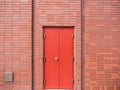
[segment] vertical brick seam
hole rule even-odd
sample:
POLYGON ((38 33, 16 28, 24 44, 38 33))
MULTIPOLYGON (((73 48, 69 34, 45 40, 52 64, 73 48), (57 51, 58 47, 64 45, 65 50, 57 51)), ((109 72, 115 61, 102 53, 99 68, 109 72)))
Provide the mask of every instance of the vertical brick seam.
POLYGON ((85 45, 85 1, 83 0, 81 0, 81 90, 85 90, 85 49, 84 51, 85 45))

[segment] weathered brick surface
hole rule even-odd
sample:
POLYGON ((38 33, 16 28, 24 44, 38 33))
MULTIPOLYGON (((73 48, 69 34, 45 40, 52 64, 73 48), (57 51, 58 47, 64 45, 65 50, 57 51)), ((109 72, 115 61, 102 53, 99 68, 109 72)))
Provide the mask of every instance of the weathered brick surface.
MULTIPOLYGON (((85 56, 85 79, 84 77, 85 83, 85 90, 120 90, 120 55, 119 57, 120 51, 120 44, 119 40, 120 36, 120 0, 84 0, 85 20, 84 46, 85 56)), ((32 90, 32 66, 31 68, 32 62, 32 34, 32 0, 0 0, 0 90, 32 90), (14 83, 4 83, 4 75, 3 77, 5 71, 14 71, 14 83)), ((43 26, 74 26, 75 39, 74 44, 75 45, 74 50, 75 59, 74 66, 74 77, 75 79, 74 90, 81 90, 81 0, 34 0, 34 65, 34 90, 43 90, 43 26)))
POLYGON ((0 0, 0 90, 31 90, 31 0, 0 0), (12 83, 4 83, 4 72, 8 72, 6 71, 10 71, 14 72, 14 82, 12 83))
POLYGON ((120 90, 120 49, 120 40, 119 42, 120 34, 120 1, 118 0, 85 0, 85 90, 120 90))
POLYGON ((79 0, 34 0, 35 2, 35 29, 34 33, 35 39, 35 54, 34 52, 35 58, 35 90, 43 90, 43 60, 42 62, 43 56, 43 26, 76 26, 74 27, 75 39, 75 49, 74 47, 75 53, 75 74, 74 72, 75 80, 75 90, 81 90, 81 1, 79 0))

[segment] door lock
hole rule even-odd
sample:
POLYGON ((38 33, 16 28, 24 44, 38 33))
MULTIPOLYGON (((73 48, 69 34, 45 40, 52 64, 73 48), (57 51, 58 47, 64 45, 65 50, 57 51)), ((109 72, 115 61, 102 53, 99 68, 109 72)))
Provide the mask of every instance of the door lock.
POLYGON ((60 59, 57 57, 55 57, 54 60, 58 61, 60 59))

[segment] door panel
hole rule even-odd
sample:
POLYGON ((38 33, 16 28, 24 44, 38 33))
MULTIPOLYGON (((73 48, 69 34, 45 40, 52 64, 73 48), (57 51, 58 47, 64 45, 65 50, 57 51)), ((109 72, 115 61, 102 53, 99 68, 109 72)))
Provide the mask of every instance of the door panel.
POLYGON ((44 53, 46 58, 45 67, 45 79, 46 81, 45 88, 58 88, 59 86, 59 76, 58 78, 59 74, 59 62, 55 60, 54 59, 54 58, 59 56, 58 46, 59 42, 58 43, 59 34, 58 30, 57 30, 54 28, 46 28, 45 31, 46 37, 44 45, 45 45, 44 53))
POLYGON ((44 78, 46 81, 45 85, 45 89, 68 89, 73 90, 73 85, 72 81, 74 77, 73 54, 74 53, 73 46, 74 48, 73 42, 74 44, 72 36, 73 32, 73 28, 45 28, 45 29, 44 33, 46 34, 46 38, 44 40, 44 56, 46 57, 46 61, 44 65, 44 71, 45 73, 44 78), (57 59, 54 57, 58 57, 58 60, 54 60, 57 59))
POLYGON ((73 86, 72 79, 73 81, 73 40, 72 36, 73 32, 73 29, 69 28, 61 28, 60 31, 60 88, 72 88, 73 86))

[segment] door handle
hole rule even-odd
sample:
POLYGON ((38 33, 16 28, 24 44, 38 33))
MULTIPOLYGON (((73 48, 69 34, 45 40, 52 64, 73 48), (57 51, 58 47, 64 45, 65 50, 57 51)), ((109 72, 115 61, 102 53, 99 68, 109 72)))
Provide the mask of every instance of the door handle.
POLYGON ((54 60, 58 61, 60 59, 58 57, 54 57, 54 60))

